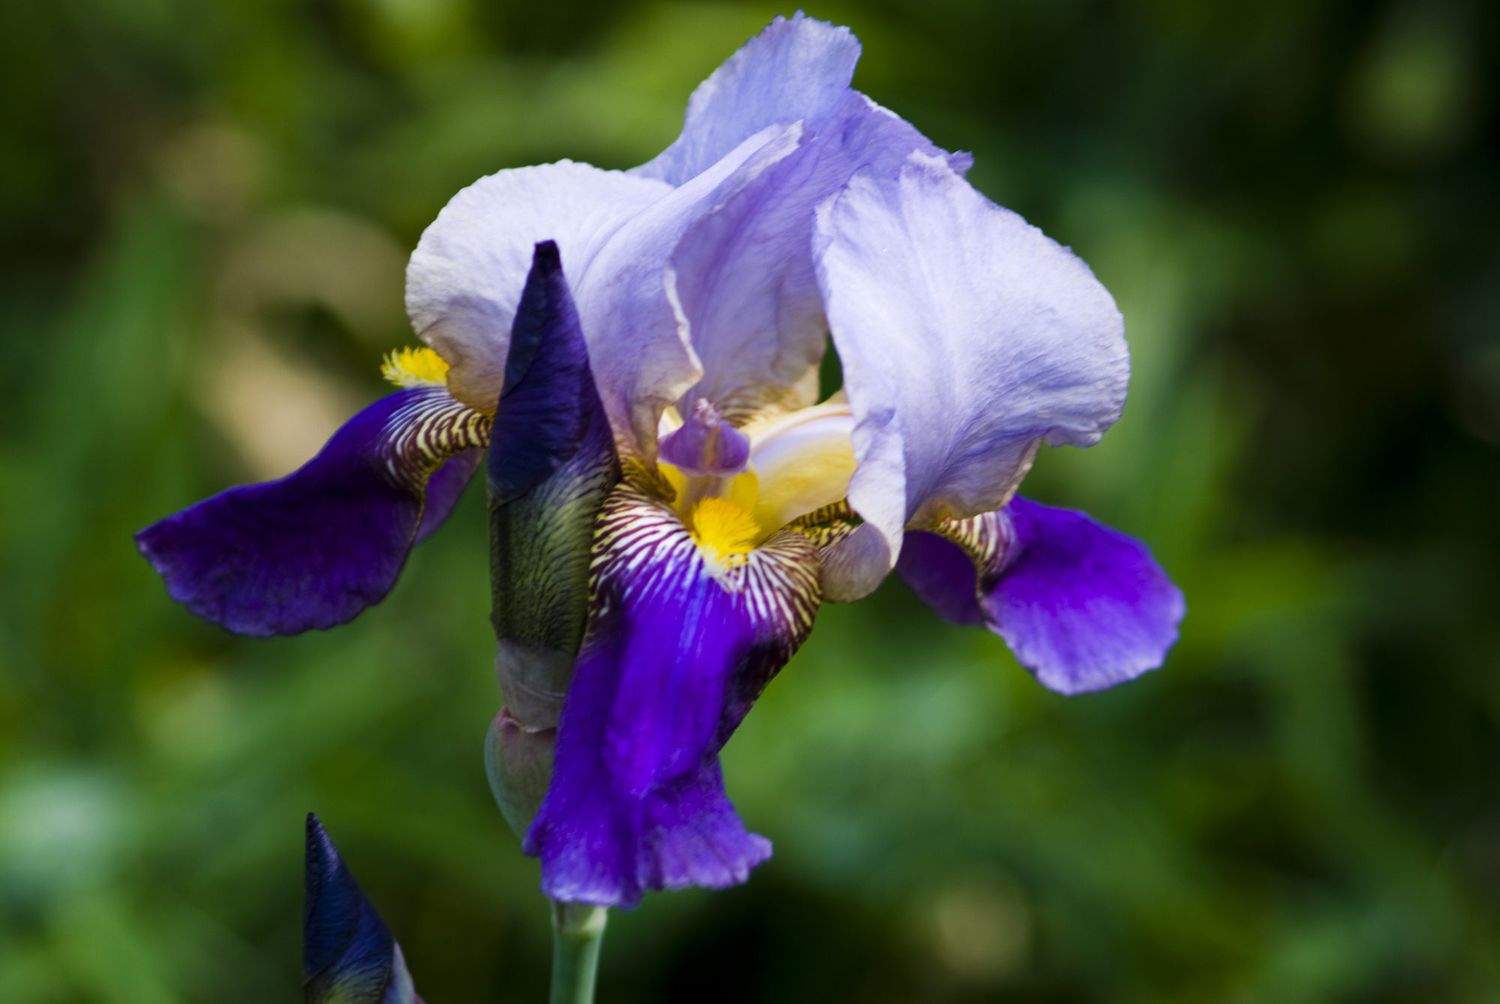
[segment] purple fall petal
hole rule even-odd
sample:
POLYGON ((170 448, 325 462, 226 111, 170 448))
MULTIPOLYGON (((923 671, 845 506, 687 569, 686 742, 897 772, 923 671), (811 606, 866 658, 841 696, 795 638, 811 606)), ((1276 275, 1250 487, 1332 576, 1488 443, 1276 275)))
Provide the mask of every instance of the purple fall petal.
POLYGON ((745 882, 751 870, 771 857, 772 843, 760 835, 748 832, 725 792, 718 757, 707 757, 696 770, 677 779, 661 795, 646 802, 643 831, 647 836, 638 859, 642 884, 648 888, 665 889, 695 886, 722 888, 745 882))
POLYGON ((163 578, 171 596, 197 614, 238 633, 253 635, 289 634, 342 624, 385 597, 393 585, 414 542, 431 531, 451 510, 482 456, 477 449, 488 434, 488 419, 453 401, 440 386, 400 390, 359 411, 302 469, 276 481, 230 489, 160 521, 137 534, 137 546, 163 578), (431 463, 417 439, 451 456, 433 476, 430 506, 424 500, 431 463))
POLYGON ((644 625, 636 625, 633 639, 616 623, 585 645, 571 682, 561 724, 551 785, 524 844, 525 852, 541 857, 544 892, 554 899, 628 908, 637 904, 644 890, 693 886, 722 887, 744 881, 750 870, 770 856, 770 842, 746 830, 724 792, 714 738, 723 709, 723 691, 734 664, 711 664, 654 642, 644 625), (635 681, 654 672, 672 678, 700 672, 696 696, 676 708, 686 720, 683 728, 659 717, 638 722, 642 749, 632 756, 630 724, 614 706, 628 703, 625 678, 635 681), (685 745, 663 744, 662 737, 698 731, 685 745), (661 757, 660 769, 647 758, 652 754, 661 757))
POLYGON ((910 531, 905 534, 897 569, 903 580, 925 603, 946 620, 969 626, 984 625, 984 614, 979 604, 975 562, 963 549, 939 534, 919 531, 910 531))
POLYGON ((462 452, 448 459, 430 476, 427 482, 421 522, 415 538, 415 543, 423 543, 448 517, 486 455, 479 447, 462 452))
POLYGON ((525 842, 526 852, 542 858, 543 890, 554 899, 632 907, 645 889, 727 885, 739 882, 769 854, 769 843, 745 830, 724 793, 716 755, 761 690, 806 636, 817 604, 816 555, 809 541, 793 533, 774 537, 734 568, 712 570, 674 513, 633 490, 621 487, 601 513, 595 613, 569 689, 560 726, 553 783, 525 842))
POLYGON ((1183 597, 1141 541, 1100 524, 1081 512, 1055 508, 1017 498, 1006 508, 1013 534, 1012 554, 1000 579, 981 601, 989 620, 1022 662, 1048 687, 1065 694, 1108 688, 1159 666, 1178 637, 1177 627, 1185 611, 1183 597))
POLYGON ((1178 636, 1177 628, 1185 609, 1182 595, 1140 541, 1097 523, 1085 514, 1016 498, 1000 513, 986 513, 960 525, 970 533, 983 523, 998 546, 982 549, 977 576, 975 560, 947 537, 925 532, 907 533, 899 567, 904 580, 943 617, 963 623, 984 623, 1004 639, 1020 661, 1048 687, 1065 695, 1101 689, 1126 681, 1160 665, 1178 636))

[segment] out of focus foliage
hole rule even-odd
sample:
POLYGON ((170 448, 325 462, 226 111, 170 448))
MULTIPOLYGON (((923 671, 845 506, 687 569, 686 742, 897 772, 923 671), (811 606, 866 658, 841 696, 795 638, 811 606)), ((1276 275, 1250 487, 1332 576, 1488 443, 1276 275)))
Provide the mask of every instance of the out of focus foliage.
MULTIPOLYGON (((811 13, 852 24, 867 49, 856 83, 948 146, 973 150, 975 183, 1079 251, 1116 295, 1127 318, 1136 373, 1126 417, 1097 449, 1043 454, 1027 490, 1041 500, 1076 505, 1151 541, 1190 599, 1183 640, 1164 669, 1118 691, 1066 701, 1041 690, 989 635, 942 625, 895 582, 861 606, 826 609, 810 643, 751 716, 727 754, 730 793, 778 852, 745 889, 657 897, 611 926, 601 984, 607 1001, 1484 1001, 1500 995, 1500 293, 1496 6, 1477 0, 1322 3, 875 1, 814 6, 811 13)), ((285 473, 375 393, 378 354, 412 339, 400 304, 405 253, 451 194, 484 172, 566 156, 619 167, 644 161, 674 136, 690 87, 778 10, 769 5, 375 0, 68 0, 0 4, 3 429, 0 469, 0 999, 8 1003, 295 1000, 303 813, 318 810, 398 938, 428 1001, 534 1001, 542 995, 547 933, 535 875, 489 800, 479 753, 495 704, 482 504, 476 492, 413 561, 391 599, 341 632, 268 642, 232 638, 174 606, 130 542, 133 530, 227 484, 285 473)))

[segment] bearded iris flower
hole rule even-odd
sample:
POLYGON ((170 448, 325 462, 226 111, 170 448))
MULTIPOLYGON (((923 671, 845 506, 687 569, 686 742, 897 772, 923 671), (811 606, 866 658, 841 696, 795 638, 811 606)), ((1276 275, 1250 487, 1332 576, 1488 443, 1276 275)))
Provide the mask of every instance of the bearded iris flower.
POLYGON ((551 777, 539 805, 513 806, 549 897, 567 902, 629 907, 648 889, 738 884, 771 852, 769 842, 747 830, 727 797, 717 755, 761 692, 807 636, 821 602, 858 600, 896 569, 942 617, 994 630, 1046 687, 1069 694, 1109 687, 1159 665, 1175 639, 1183 598, 1141 543, 1075 512, 1039 505, 1015 494, 1042 445, 1092 446, 1122 412, 1129 369, 1121 317, 1108 293, 1079 259, 963 180, 970 158, 940 150, 907 123, 849 87, 860 46, 848 31, 801 16, 774 22, 697 88, 680 137, 655 160, 626 173, 567 162, 497 172, 457 194, 423 235, 408 267, 407 308, 424 348, 391 355, 385 373, 402 388, 356 415, 307 466, 281 481, 229 490, 142 531, 138 543, 178 601, 235 632, 278 635, 345 622, 389 592, 411 547, 440 524, 487 451, 500 670, 506 701, 497 736, 546 735, 551 777), (834 398, 818 401, 819 362, 830 336, 846 381, 834 398))

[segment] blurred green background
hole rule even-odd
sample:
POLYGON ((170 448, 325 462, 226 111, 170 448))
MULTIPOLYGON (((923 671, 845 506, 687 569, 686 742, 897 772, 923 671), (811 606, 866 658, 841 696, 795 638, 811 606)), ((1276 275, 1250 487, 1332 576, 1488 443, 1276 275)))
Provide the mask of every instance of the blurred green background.
MULTIPOLYGON (((1500 1000, 1500 288, 1495 6, 1478 0, 1378 3, 879 0, 814 5, 811 13, 851 24, 866 44, 856 84, 948 146, 975 152, 974 183, 1082 253, 1125 311, 1136 366, 1127 415, 1097 449, 1043 454, 1027 493, 1090 511, 1149 541, 1189 597, 1183 639, 1164 669, 1119 690, 1065 701, 1035 685, 994 637, 941 624, 894 581, 861 605, 830 609, 726 752, 729 787, 749 825, 776 841, 776 857, 734 892, 661 895, 611 923, 602 975, 602 1001, 1470 1002, 1500 1000)), ((548 938, 535 872, 491 805, 479 754, 495 704, 481 492, 413 559, 393 596, 343 631, 274 641, 235 639, 175 607, 132 545, 132 531, 223 486, 285 473, 379 387, 379 354, 412 339, 401 305, 404 256, 452 192, 491 170, 567 157, 620 168, 644 161, 675 136, 690 88, 781 8, 772 5, 382 0, 65 0, 0 5, 3 429, 0 463, 0 1002, 294 1001, 298 997, 302 814, 316 809, 404 946, 419 987, 431 1002, 541 1000, 548 938)))

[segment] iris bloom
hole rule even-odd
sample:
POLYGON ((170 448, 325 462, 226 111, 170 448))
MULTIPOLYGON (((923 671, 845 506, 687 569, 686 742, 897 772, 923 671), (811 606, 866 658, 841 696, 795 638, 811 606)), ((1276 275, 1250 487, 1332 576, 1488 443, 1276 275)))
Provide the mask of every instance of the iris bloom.
POLYGON ((385 373, 402 388, 356 415, 309 464, 281 481, 229 490, 142 531, 139 544, 180 602, 235 631, 271 635, 342 623, 387 594, 409 550, 443 519, 488 448, 502 676, 512 726, 535 734, 553 726, 566 687, 549 789, 526 835, 525 850, 541 858, 544 891, 558 900, 631 906, 645 889, 738 884, 771 848, 746 829, 725 794, 717 755, 763 688, 805 639, 821 602, 860 599, 895 569, 945 618, 994 630, 1046 687, 1069 694, 1111 686, 1159 665, 1175 638, 1183 599, 1142 544, 1078 514, 1015 495, 1041 444, 1091 446, 1122 412, 1129 368, 1121 317, 1108 293, 1079 259, 963 180, 970 158, 947 153, 848 85, 860 49, 849 31, 800 16, 774 22, 697 88, 680 137, 655 160, 625 173, 568 162, 496 172, 457 194, 422 237, 408 267, 407 308, 425 348, 392 355, 385 373), (818 364, 830 335, 842 365, 844 389, 819 402, 818 364), (590 576, 586 600, 568 601, 567 579, 581 568, 590 576))

